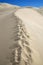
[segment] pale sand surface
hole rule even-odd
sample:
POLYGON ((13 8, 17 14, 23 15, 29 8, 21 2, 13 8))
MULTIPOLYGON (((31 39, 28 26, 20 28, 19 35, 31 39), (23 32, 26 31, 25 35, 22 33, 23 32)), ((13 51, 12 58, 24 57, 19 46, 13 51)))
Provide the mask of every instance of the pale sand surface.
POLYGON ((9 47, 10 46, 13 44, 13 40, 11 40, 11 38, 13 35, 14 30, 13 32, 14 29, 13 26, 14 28, 14 22, 16 21, 15 16, 13 15, 15 15, 21 19, 26 26, 28 32, 30 37, 29 41, 31 48, 33 52, 32 51, 33 59, 33 64, 31 65, 43 65, 43 16, 39 13, 33 9, 28 8, 24 8, 20 9, 15 12, 15 8, 11 6, 9 7, 5 6, 7 7, 2 8, 4 7, 0 8, 0 65, 11 65, 7 63, 10 62, 6 59, 6 55, 7 57, 9 53, 10 52, 9 47), (15 13, 16 14, 14 14, 14 13, 15 13))
POLYGON ((30 36, 30 43, 33 49, 33 51, 35 54, 34 55, 36 56, 35 61, 36 63, 34 65, 43 65, 43 16, 39 13, 33 9, 29 9, 29 8, 23 8, 23 9, 20 9, 15 13, 24 23, 26 25, 27 28, 27 30, 30 36), (40 64, 40 61, 42 62, 42 64, 40 64), (39 64, 37 64, 38 62, 39 64), (39 57, 38 56, 39 56, 39 57), (38 61, 39 61, 39 62, 38 61))

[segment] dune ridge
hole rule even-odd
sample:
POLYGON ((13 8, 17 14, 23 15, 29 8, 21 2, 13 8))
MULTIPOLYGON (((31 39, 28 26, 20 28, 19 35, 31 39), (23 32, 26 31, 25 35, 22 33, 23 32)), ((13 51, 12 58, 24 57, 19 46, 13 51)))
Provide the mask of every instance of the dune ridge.
MULTIPOLYGON (((1 3, 0 6, 0 65, 12 65, 9 60, 10 59, 5 58, 8 57, 9 53, 11 53, 11 50, 8 48, 14 44, 14 41, 10 39, 14 36, 13 32, 14 34, 14 30, 15 22, 18 21, 18 22, 21 21, 23 22, 25 26, 30 38, 29 37, 29 42, 30 46, 29 46, 32 52, 32 56, 33 62, 31 65, 43 65, 43 21, 42 10, 39 9, 41 8, 37 9, 33 7, 32 8, 28 7, 20 7, 12 5, 7 4, 3 3, 5 4, 1 3), (41 14, 38 12, 39 10, 41 13, 41 14), (37 10, 38 10, 38 11, 37 12, 37 10), (16 17, 15 18, 15 16, 16 16, 16 17), (18 19, 17 20, 17 18, 18 18, 18 19)), ((26 52, 26 49, 24 49, 25 53, 28 55, 26 52)), ((24 65, 24 62, 23 62, 22 61, 20 65, 22 65, 22 62, 23 64, 24 65)), ((19 42, 19 44, 20 44, 20 43, 19 42)), ((23 56, 24 56, 24 55, 23 54, 23 56)), ((26 60, 26 59, 25 58, 25 60, 26 60)))

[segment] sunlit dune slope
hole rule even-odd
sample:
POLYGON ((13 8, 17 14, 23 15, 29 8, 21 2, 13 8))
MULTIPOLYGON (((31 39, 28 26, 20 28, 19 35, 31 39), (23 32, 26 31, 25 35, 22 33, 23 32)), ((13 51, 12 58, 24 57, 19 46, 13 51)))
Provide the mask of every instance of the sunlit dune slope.
POLYGON ((38 62, 39 58, 42 58, 40 60, 42 62, 43 61, 43 16, 33 8, 23 8, 18 10, 15 14, 17 16, 23 21, 27 28, 27 30, 30 36, 30 41, 29 41, 33 49, 34 48, 35 51, 36 51, 35 56, 36 56, 35 61, 36 62, 34 65, 37 65, 36 63, 39 63, 38 65, 41 65, 40 62, 38 62), (39 58, 37 57, 37 51, 39 55, 39 58), (37 58, 38 58, 38 59, 37 58))

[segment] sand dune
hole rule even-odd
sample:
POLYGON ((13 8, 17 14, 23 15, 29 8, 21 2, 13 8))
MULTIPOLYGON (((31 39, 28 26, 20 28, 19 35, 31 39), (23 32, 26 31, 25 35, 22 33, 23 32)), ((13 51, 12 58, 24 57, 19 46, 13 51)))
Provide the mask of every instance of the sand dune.
POLYGON ((18 20, 19 21, 17 18, 20 18, 18 19, 22 20, 23 24, 24 23, 28 33, 29 33, 30 38, 29 41, 30 47, 32 51, 32 57, 33 61, 32 65, 43 65, 43 17, 38 11, 33 8, 27 8, 23 7, 23 8, 11 5, 7 5, 7 7, 5 4, 1 4, 0 7, 0 65, 11 65, 9 62, 9 60, 7 58, 9 54, 11 51, 10 49, 9 51, 9 47, 13 45, 14 41, 10 38, 13 38, 11 37, 15 35, 13 34, 14 32, 14 26, 16 21, 18 20), (4 5, 4 6, 3 7, 3 5, 4 5))
MULTIPOLYGON (((43 16, 39 14, 41 14, 34 10, 34 9, 31 8, 23 8, 23 9, 20 9, 15 13, 24 23, 26 25, 27 28, 27 30, 30 36, 30 38, 31 40, 30 40, 30 43, 33 49, 34 48, 35 51, 37 52, 35 54, 36 54, 36 58, 35 58, 35 61, 37 62, 34 64, 35 65, 35 64, 37 65, 36 63, 38 63, 38 61, 40 57, 40 61, 43 61, 43 16), (37 53, 39 54, 39 58, 37 57, 37 53), (38 58, 38 59, 37 59, 38 58)), ((38 65, 42 65, 40 63, 38 65)), ((43 64, 42 64, 43 65, 43 64)))

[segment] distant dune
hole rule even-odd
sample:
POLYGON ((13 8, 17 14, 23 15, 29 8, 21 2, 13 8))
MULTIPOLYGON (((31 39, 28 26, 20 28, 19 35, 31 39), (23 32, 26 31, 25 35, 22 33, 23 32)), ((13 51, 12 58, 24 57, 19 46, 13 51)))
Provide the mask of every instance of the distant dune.
MULTIPOLYGON (((9 62, 9 61, 8 57, 11 51, 10 49, 9 51, 9 47, 13 45, 14 41, 11 39, 14 35, 14 29, 15 23, 18 19, 19 22, 19 19, 22 20, 22 21, 24 24, 28 33, 30 38, 29 39, 30 48, 32 52, 32 58, 33 60, 32 65, 43 65, 43 8, 29 7, 20 7, 18 6, 5 3, 0 3, 0 65, 11 65, 9 62)), ((22 63, 21 65, 23 65, 22 63)))

